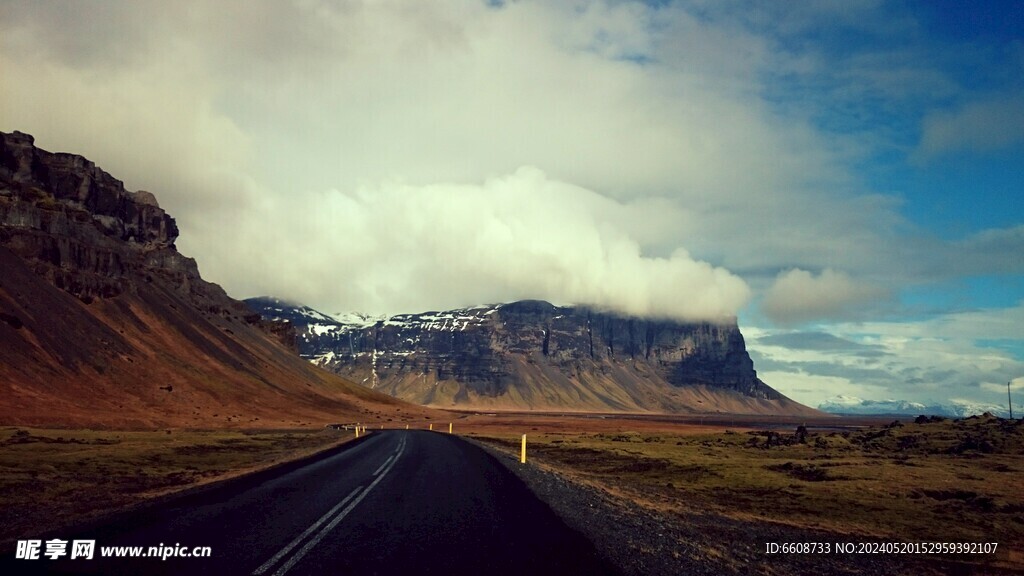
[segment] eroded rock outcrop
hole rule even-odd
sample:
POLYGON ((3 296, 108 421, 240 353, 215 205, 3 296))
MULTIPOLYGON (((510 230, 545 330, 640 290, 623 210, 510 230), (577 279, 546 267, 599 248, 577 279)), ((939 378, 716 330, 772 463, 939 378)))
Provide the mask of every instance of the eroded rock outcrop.
POLYGON ((202 280, 194 260, 179 254, 174 245, 179 233, 175 220, 161 208, 153 194, 144 191, 132 192, 125 189, 123 183, 81 156, 67 153, 51 153, 36 147, 32 136, 18 132, 0 134, 0 243, 33 264, 37 272, 55 285, 87 302, 95 298, 107 298, 132 290, 137 279, 150 282, 156 274, 180 291, 199 307, 210 312, 242 314, 245 310, 228 297, 219 286, 202 280))
POLYGON ((294 323, 300 333, 299 348, 304 357, 326 368, 408 400, 439 405, 524 408, 686 411, 770 411, 774 401, 780 413, 796 406, 758 378, 737 323, 688 322, 630 317, 583 307, 559 307, 543 301, 527 301, 441 312, 403 315, 346 323, 304 307, 294 307, 275 299, 251 299, 247 304, 268 318, 285 318, 294 323), (718 405, 718 399, 737 400, 718 405))

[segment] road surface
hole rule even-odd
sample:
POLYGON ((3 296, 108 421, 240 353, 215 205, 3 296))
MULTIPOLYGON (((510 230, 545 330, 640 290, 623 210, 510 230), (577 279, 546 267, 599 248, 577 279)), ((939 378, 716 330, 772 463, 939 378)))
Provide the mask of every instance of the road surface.
POLYGON ((344 449, 306 464, 229 483, 202 493, 192 494, 133 513, 82 534, 58 535, 69 542, 68 555, 74 539, 94 539, 96 544, 93 560, 63 558, 56 561, 44 557, 45 542, 39 560, 13 560, 11 553, 2 563, 5 573, 189 574, 241 574, 258 576, 323 574, 356 575, 464 575, 610 574, 616 571, 599 559, 591 543, 568 527, 490 454, 456 436, 424 431, 381 431, 347 445, 344 449), (209 558, 99 558, 103 547, 119 546, 156 546, 193 552, 195 547, 210 547, 209 558))

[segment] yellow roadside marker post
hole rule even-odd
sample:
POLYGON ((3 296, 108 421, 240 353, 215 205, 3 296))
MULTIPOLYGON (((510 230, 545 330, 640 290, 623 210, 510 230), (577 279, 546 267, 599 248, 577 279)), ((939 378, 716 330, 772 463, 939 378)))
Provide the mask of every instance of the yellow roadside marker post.
POLYGON ((453 430, 453 423, 449 423, 449 434, 452 434, 453 430))
POLYGON ((407 423, 405 426, 406 431, 407 430, 409 429, 409 425, 407 423))
POLYGON ((432 422, 429 426, 429 430, 431 431, 433 430, 433 426, 432 422))
POLYGON ((526 454, 526 434, 522 434, 521 457, 521 463, 525 464, 527 459, 526 454))
POLYGON ((359 436, 359 428, 357 425, 355 428, 355 438, 358 438, 359 436))

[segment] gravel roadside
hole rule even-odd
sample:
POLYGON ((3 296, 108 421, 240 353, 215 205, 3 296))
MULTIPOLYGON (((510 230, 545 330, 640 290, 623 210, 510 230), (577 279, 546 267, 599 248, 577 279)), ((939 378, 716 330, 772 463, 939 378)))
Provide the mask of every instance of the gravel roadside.
POLYGON ((617 497, 601 489, 572 480, 534 463, 521 465, 517 456, 480 441, 468 439, 495 457, 526 484, 572 528, 587 536, 606 559, 615 565, 626 575, 660 576, 738 574, 778 575, 801 574, 873 575, 878 574, 970 574, 974 573, 997 574, 1010 572, 927 558, 860 554, 843 554, 835 552, 833 543, 865 541, 848 535, 796 528, 764 521, 743 521, 712 514, 671 514, 654 511, 617 497), (832 543, 832 554, 766 554, 766 543, 832 543))

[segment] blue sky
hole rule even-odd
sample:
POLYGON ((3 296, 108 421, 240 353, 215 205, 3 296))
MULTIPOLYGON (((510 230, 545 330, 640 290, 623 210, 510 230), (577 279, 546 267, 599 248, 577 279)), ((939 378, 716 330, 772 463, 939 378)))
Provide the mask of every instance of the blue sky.
POLYGON ((1024 11, 1019 2, 920 2, 864 0, 801 2, 689 1, 685 2, 434 2, 109 2, 98 6, 69 2, 7 2, 0 6, 0 129, 32 132, 42 148, 80 152, 137 189, 152 190, 181 226, 180 248, 235 297, 270 294, 302 301, 329 312, 400 313, 526 298, 603 306, 634 314, 705 320, 737 315, 764 381, 810 406, 834 397, 1002 404, 1007 380, 1024 388, 1024 160, 1024 11))

